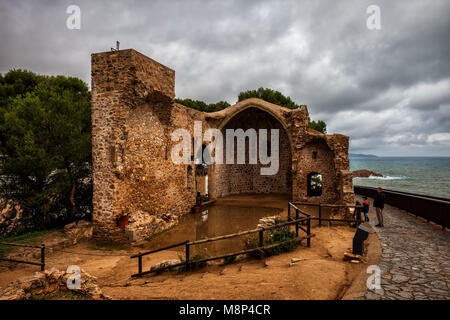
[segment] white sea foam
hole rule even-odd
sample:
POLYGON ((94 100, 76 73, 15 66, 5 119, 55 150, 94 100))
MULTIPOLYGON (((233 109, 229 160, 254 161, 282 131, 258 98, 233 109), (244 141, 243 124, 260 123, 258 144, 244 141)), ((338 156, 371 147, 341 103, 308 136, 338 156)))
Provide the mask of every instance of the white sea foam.
POLYGON ((357 177, 354 179, 362 179, 379 180, 400 180, 405 179, 408 177, 402 176, 382 176, 384 177, 372 176, 372 175, 368 177, 357 177))

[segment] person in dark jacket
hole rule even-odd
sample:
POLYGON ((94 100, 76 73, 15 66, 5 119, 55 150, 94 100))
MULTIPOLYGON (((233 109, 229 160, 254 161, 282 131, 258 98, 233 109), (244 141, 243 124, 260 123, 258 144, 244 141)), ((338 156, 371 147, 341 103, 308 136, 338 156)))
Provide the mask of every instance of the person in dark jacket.
POLYGON ((363 209, 362 209, 364 216, 364 220, 365 222, 369 222, 370 220, 368 216, 369 209, 370 203, 369 205, 368 199, 367 197, 363 197, 364 202, 363 203, 363 209))
POLYGON ((386 197, 382 190, 379 186, 377 190, 378 192, 374 200, 373 205, 375 207, 376 211, 377 218, 378 220, 378 224, 375 226, 378 227, 384 227, 383 218, 383 211, 386 197))

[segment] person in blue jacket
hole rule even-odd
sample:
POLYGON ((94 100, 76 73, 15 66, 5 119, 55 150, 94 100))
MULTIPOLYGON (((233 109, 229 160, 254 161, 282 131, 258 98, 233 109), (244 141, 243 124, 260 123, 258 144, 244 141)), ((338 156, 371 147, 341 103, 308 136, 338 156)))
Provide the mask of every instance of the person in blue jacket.
POLYGON ((368 199, 367 197, 363 197, 364 202, 363 203, 363 209, 362 209, 364 216, 364 220, 365 222, 369 222, 370 220, 368 216, 369 209, 370 205, 368 201, 368 199))

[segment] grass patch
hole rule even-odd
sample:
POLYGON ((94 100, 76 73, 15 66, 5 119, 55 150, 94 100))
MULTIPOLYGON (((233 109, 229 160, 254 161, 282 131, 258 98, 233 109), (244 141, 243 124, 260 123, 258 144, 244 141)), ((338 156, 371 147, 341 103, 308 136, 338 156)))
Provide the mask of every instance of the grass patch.
POLYGON ((85 299, 82 295, 75 293, 69 292, 71 293, 66 294, 64 297, 64 298, 72 300, 85 300, 85 299))
POLYGON ((38 243, 39 238, 56 231, 63 231, 63 227, 58 229, 53 229, 37 231, 21 235, 0 239, 0 242, 9 242, 21 244, 34 244, 38 243))
MULTIPOLYGON (((63 230, 63 227, 58 229, 53 229, 37 231, 16 236, 0 239, 0 242, 7 242, 21 244, 29 244, 34 245, 41 244, 40 241, 42 237, 48 234, 55 232, 59 232, 63 230)), ((13 246, 4 245, 0 245, 0 257, 5 255, 13 250, 13 246)))
POLYGON ((89 250, 107 252, 124 250, 128 249, 123 245, 109 246, 101 246, 95 245, 93 246, 89 246, 88 248, 89 250))
MULTIPOLYGON (((286 252, 292 251, 298 246, 298 242, 294 241, 281 243, 289 240, 292 240, 296 238, 295 232, 291 231, 289 225, 266 231, 264 233, 263 245, 265 246, 274 244, 283 243, 273 248, 268 249, 264 250, 264 254, 267 256, 277 255, 286 252)), ((259 247, 259 236, 255 234, 250 236, 246 239, 245 244, 247 249, 253 249, 259 247)), ((259 257, 261 252, 255 252, 248 254, 254 257, 259 257)), ((279 224, 287 222, 278 218, 274 223, 279 224)))
MULTIPOLYGON (((295 232, 290 231, 289 226, 279 228, 283 230, 274 231, 270 239, 267 244, 269 245, 272 244, 281 243, 285 241, 291 240, 295 238, 295 232)), ((268 256, 281 254, 281 253, 293 251, 299 244, 295 241, 291 241, 279 245, 279 246, 265 250, 265 251, 268 256)))
POLYGON ((12 251, 12 247, 11 246, 1 245, 0 246, 0 257, 2 257, 6 255, 10 252, 12 251))
POLYGON ((48 296, 38 295, 32 295, 27 299, 30 300, 92 300, 91 298, 87 297, 75 292, 71 292, 67 293, 63 292, 57 292, 48 296))

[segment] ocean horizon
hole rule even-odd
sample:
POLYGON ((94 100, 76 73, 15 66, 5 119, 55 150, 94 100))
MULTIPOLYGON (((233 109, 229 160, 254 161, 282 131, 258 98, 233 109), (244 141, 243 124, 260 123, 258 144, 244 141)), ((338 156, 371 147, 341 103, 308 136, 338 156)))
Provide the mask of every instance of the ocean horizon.
POLYGON ((412 193, 446 198, 450 199, 450 157, 441 156, 435 157, 412 156, 410 157, 394 156, 380 157, 350 157, 350 170, 355 170, 366 169, 383 175, 383 177, 353 178, 353 184, 356 186, 381 187, 387 189, 412 193))

